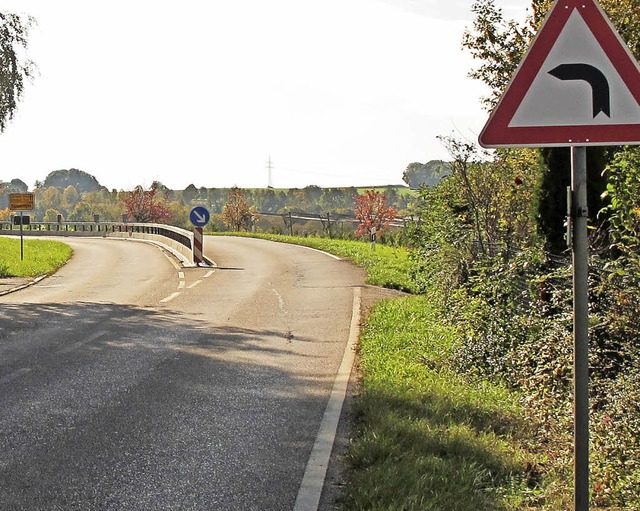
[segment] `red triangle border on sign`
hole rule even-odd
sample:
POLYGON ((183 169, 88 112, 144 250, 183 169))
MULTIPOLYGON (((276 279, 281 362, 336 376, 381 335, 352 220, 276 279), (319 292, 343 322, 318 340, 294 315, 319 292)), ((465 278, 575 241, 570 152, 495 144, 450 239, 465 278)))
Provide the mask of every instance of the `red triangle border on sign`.
POLYGON ((487 148, 508 147, 577 146, 596 145, 615 145, 640 144, 640 124, 608 124, 573 126, 546 126, 510 127, 509 125, 567 23, 573 11, 577 9, 597 41, 612 63, 633 96, 640 106, 640 69, 634 57, 609 20, 604 12, 595 0, 558 0, 553 6, 498 104, 494 109, 479 138, 480 145, 487 148))

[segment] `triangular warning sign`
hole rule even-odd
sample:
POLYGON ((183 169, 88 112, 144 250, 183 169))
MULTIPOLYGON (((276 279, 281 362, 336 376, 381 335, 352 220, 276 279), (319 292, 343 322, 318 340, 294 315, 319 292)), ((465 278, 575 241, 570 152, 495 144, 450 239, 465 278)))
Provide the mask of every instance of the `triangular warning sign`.
POLYGON ((640 144, 640 67, 596 0, 557 0, 553 6, 498 104, 493 111, 479 138, 482 147, 571 146, 640 144))

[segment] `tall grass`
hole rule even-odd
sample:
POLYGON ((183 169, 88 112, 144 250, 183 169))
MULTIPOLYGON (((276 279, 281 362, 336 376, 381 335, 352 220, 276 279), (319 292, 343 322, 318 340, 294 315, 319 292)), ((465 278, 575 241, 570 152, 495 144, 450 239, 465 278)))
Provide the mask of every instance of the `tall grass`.
POLYGON ((68 261, 72 254, 72 250, 68 245, 55 241, 28 239, 24 239, 24 260, 20 260, 20 239, 0 237, 0 277, 31 277, 53 273, 68 261))
POLYGON ((344 510, 405 510, 478 511, 517 509, 522 494, 527 492, 526 465, 527 453, 519 447, 518 435, 525 431, 516 398, 500 388, 486 384, 471 385, 454 374, 447 366, 456 338, 454 329, 442 325, 439 312, 426 297, 411 297, 403 299, 381 302, 370 316, 361 340, 360 365, 362 376, 362 396, 357 400, 355 440, 349 453, 350 479, 342 504, 344 510))

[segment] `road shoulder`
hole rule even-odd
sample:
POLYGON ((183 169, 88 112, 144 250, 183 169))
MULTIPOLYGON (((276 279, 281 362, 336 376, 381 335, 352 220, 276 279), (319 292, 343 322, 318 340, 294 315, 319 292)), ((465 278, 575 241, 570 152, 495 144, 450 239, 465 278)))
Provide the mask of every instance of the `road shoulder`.
MULTIPOLYGON (((334 511, 340 509, 340 500, 348 483, 348 469, 347 456, 354 432, 354 405, 360 393, 360 373, 358 352, 359 344, 356 348, 356 358, 352 368, 345 398, 328 467, 320 502, 317 511, 334 511)), ((360 323, 361 333, 366 324, 371 308, 382 300, 400 298, 408 294, 399 291, 373 286, 363 286, 361 298, 361 314, 360 323)))

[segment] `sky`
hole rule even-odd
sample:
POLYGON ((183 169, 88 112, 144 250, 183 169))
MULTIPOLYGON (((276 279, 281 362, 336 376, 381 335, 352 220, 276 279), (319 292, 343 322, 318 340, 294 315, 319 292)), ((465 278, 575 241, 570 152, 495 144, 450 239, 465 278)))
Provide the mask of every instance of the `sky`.
MULTIPOLYGON (((30 14, 37 22, 30 35, 28 55, 39 68, 14 117, 0 137, 0 182, 20 178, 31 187, 54 170, 76 168, 94 175, 106 188, 128 190, 138 185, 149 186, 156 180, 175 190, 193 184, 198 187, 241 187, 370 186, 402 183, 402 174, 409 163, 449 158, 437 135, 454 135, 475 141, 488 117, 479 100, 488 93, 482 84, 466 76, 475 64, 461 45, 463 31, 473 23, 472 0, 185 0, 102 0, 3 0, 3 11, 30 14)), ((524 19, 531 0, 494 0, 508 18, 524 19)))

